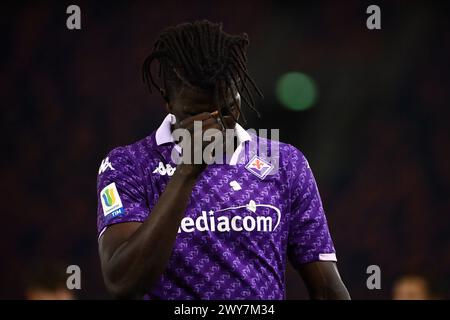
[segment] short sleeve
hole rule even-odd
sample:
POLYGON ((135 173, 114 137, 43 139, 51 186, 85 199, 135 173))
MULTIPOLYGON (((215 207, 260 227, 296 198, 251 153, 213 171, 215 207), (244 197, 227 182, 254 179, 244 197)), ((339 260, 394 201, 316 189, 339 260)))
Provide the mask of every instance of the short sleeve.
POLYGON ((336 257, 335 250, 329 230, 321 199, 313 173, 305 156, 293 146, 293 150, 290 161, 292 178, 291 183, 291 212, 288 243, 288 255, 292 264, 296 267, 302 264, 317 261, 336 261, 336 257))
POLYGON ((97 179, 97 198, 98 202, 97 209, 97 230, 100 236, 107 226, 119 223, 128 222, 143 222, 148 217, 149 209, 142 175, 138 167, 134 164, 126 147, 121 147, 113 150, 108 155, 101 163, 97 179))

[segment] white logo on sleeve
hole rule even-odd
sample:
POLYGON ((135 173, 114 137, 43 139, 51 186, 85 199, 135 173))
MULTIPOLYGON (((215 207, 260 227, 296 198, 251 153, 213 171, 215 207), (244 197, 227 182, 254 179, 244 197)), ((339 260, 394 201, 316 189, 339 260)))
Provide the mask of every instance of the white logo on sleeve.
POLYGON ((109 157, 107 157, 103 160, 102 160, 98 173, 99 175, 106 171, 108 169, 115 170, 112 166, 111 162, 109 161, 109 157))
POLYGON ((157 168, 152 172, 154 173, 158 173, 161 175, 165 175, 172 176, 174 173, 176 169, 177 168, 173 168, 170 164, 166 164, 166 166, 161 162, 159 162, 159 164, 157 168))

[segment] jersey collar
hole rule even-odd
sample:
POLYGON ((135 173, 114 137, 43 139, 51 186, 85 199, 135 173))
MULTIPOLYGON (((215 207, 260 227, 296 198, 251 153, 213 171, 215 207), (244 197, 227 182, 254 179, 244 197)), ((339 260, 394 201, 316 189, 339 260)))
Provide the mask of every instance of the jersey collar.
MULTIPOLYGON (((174 115, 169 113, 164 119, 160 126, 156 131, 155 135, 155 139, 158 146, 168 143, 175 143, 171 130, 171 125, 175 123, 176 119, 174 115)), ((238 145, 230 160, 230 165, 235 165, 239 158, 242 148, 246 141, 250 141, 251 137, 249 133, 241 126, 237 122, 235 126, 235 131, 237 139, 238 145)), ((175 145, 176 150, 181 153, 181 148, 179 145, 175 145)))

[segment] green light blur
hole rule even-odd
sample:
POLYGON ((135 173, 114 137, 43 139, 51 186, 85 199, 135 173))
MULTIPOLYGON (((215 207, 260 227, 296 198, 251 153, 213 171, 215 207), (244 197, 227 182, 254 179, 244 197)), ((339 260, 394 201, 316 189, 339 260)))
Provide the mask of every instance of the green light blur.
POLYGON ((317 91, 315 82, 306 74, 299 72, 289 72, 282 75, 279 79, 276 86, 276 95, 282 105, 287 108, 296 111, 300 111, 305 110, 313 106, 317 98, 317 91))

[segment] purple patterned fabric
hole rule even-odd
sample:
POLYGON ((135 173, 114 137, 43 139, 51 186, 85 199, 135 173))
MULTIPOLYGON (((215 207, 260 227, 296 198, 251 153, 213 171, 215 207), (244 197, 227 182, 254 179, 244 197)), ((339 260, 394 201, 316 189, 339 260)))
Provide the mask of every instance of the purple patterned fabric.
MULTIPOLYGON (((174 248, 167 267, 160 280, 144 298, 153 299, 285 299, 284 276, 287 256, 296 268, 301 264, 321 260, 335 261, 335 250, 330 236, 319 193, 312 172, 306 159, 301 152, 291 145, 279 143, 279 167, 277 172, 261 178, 248 168, 251 163, 249 144, 255 141, 261 144, 263 140, 252 136, 251 141, 243 142, 241 161, 235 165, 209 165, 199 178, 194 188, 177 236, 174 248)), ((108 226, 117 223, 135 221, 143 222, 148 217, 177 166, 171 160, 172 142, 157 145, 155 133, 133 144, 112 150, 102 162, 97 182, 98 210, 98 233, 102 232, 108 226)), ((257 162, 252 166, 265 167, 257 162)))

